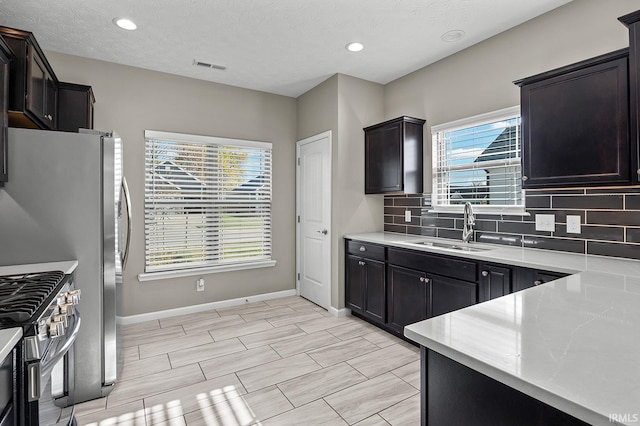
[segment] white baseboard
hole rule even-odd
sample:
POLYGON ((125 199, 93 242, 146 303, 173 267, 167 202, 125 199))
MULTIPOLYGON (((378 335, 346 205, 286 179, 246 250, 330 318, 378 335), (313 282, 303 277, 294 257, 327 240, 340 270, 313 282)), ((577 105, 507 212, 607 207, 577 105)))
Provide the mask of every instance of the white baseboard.
POLYGON ((337 317, 342 317, 350 315, 351 313, 350 309, 346 308, 344 308, 338 309, 331 306, 330 306, 328 310, 328 311, 332 316, 337 317))
POLYGON ((295 289, 281 291, 257 295, 234 299, 227 300, 196 305, 160 311, 121 317, 116 318, 117 323, 123 325, 133 324, 143 322, 165 318, 216 309, 261 301, 269 300, 298 295, 295 289))

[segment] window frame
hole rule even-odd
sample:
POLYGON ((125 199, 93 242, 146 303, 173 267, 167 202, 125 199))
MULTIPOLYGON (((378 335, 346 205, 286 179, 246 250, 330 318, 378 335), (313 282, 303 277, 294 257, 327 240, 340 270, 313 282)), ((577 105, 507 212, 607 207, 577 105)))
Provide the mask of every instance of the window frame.
MULTIPOLYGON (((431 196, 432 204, 430 211, 448 213, 461 213, 465 205, 438 204, 439 197, 438 190, 439 182, 437 177, 438 173, 437 165, 438 163, 438 135, 443 132, 460 130, 465 128, 484 125, 503 120, 512 119, 521 116, 520 106, 518 105, 449 122, 436 125, 431 127, 432 143, 432 192, 431 196)), ((526 212, 525 199, 525 193, 522 188, 522 205, 492 205, 472 204, 472 208, 476 213, 501 215, 505 214, 526 216, 530 215, 526 212)), ((522 148, 521 144, 522 136, 520 132, 520 167, 522 167, 522 148)), ((516 177, 521 180, 522 174, 516 177)))
MULTIPOLYGON (((144 181, 144 217, 143 222, 145 227, 144 240, 145 253, 144 260, 144 272, 138 275, 139 281, 146 281, 160 279, 200 275, 208 273, 226 272, 275 266, 277 262, 273 258, 273 221, 273 143, 267 142, 177 133, 149 130, 145 130, 144 148, 145 152, 144 181), (148 172, 147 157, 148 144, 153 140, 165 142, 205 145, 214 145, 220 147, 229 147, 263 149, 269 152, 268 195, 268 216, 267 225, 269 233, 269 243, 270 249, 267 257, 253 260, 249 258, 246 260, 215 263, 210 258, 204 262, 211 264, 190 266, 187 264, 173 268, 157 268, 150 267, 147 251, 150 246, 149 234, 147 232, 148 221, 147 216, 148 210, 147 201, 153 198, 154 193, 147 188, 147 176, 148 172)), ((216 228, 213 233, 220 232, 216 228)), ((188 207, 186 202, 183 207, 188 207)), ((216 165, 215 171, 219 170, 216 165)), ((215 223, 210 226, 215 227, 215 223)))

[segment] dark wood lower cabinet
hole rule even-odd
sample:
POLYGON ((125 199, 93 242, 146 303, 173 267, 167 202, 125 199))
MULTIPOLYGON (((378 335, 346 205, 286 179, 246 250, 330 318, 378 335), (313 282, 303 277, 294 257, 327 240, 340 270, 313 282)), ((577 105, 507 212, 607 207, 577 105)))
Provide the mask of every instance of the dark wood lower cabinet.
POLYGON ((512 268, 490 264, 482 263, 480 265, 479 300, 477 301, 482 302, 506 295, 511 292, 512 280, 512 268))
POLYGON ((346 306, 354 312, 362 315, 378 323, 384 324, 386 320, 385 268, 384 262, 351 255, 347 255, 346 267, 347 277, 345 285, 346 289, 346 306))
POLYGON ((513 426, 545 426, 552 425, 575 426, 587 426, 589 424, 544 403, 427 348, 421 346, 421 402, 422 406, 421 425, 426 426, 486 426, 513 426))
POLYGON ((362 258, 350 255, 347 255, 345 267, 346 269, 345 292, 345 305, 353 312, 363 314, 364 310, 365 275, 365 271, 360 265, 362 258))
POLYGON ((429 301, 428 312, 428 317, 436 316, 451 312, 477 303, 477 284, 435 275, 429 275, 428 278, 429 301))
POLYGON ((516 279, 514 281, 513 292, 519 291, 539 285, 564 277, 568 274, 565 274, 524 268, 517 268, 515 272, 516 279))
POLYGON ((398 333, 403 334, 406 325, 424 320, 428 317, 427 280, 427 274, 423 272, 392 265, 388 265, 387 270, 387 295, 388 317, 388 326, 398 333))
POLYGON ((405 326, 425 319, 444 314, 517 291, 560 278, 567 274, 542 271, 514 266, 477 261, 398 248, 346 239, 345 248, 345 304, 353 314, 403 338, 405 326))

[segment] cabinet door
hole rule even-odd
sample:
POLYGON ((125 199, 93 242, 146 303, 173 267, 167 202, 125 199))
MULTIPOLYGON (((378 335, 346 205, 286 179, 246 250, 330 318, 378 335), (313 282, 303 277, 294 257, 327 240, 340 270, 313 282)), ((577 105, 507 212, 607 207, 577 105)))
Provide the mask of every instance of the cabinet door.
POLYGON ((435 275, 428 275, 429 301, 429 309, 428 316, 433 317, 472 305, 477 303, 477 284, 435 275))
POLYGON ((54 108, 55 100, 55 83, 44 62, 34 49, 29 49, 27 87, 27 100, 26 109, 43 124, 46 128, 53 129, 54 117, 52 113, 54 108))
POLYGON ((568 274, 536 270, 527 268, 519 268, 516 270, 515 279, 513 285, 513 290, 514 292, 522 290, 546 283, 565 276, 568 274))
POLYGON ((359 257, 348 255, 346 257, 346 264, 345 301, 346 306, 354 312, 363 314, 364 310, 365 274, 366 272, 363 264, 363 260, 359 257))
POLYGON ((361 259, 364 263, 365 275, 364 310, 364 315, 369 318, 377 322, 384 324, 386 320, 385 263, 383 262, 367 259, 361 259))
POLYGON ((488 264, 480 264, 479 302, 487 301, 510 293, 511 291, 512 272, 511 268, 488 264))
POLYGON ((388 317, 388 325, 398 333, 403 334, 404 326, 413 323, 421 321, 427 318, 427 284, 426 273, 391 265, 387 266, 387 295, 388 317))
POLYGON ((402 123, 396 122, 382 127, 366 131, 365 134, 365 194, 375 193, 396 192, 403 190, 403 170, 402 166, 403 162, 402 143, 402 123))
POLYGON ((629 183, 631 179, 630 170, 628 75, 628 58, 618 56, 602 64, 603 59, 594 62, 593 66, 584 66, 529 84, 525 82, 521 89, 522 127, 522 163, 524 188, 534 188, 578 185, 582 186, 629 183))
POLYGON ((45 117, 49 124, 51 129, 57 129, 57 90, 56 83, 48 72, 45 75, 45 117))
POLYGON ((58 103, 57 114, 57 129, 63 131, 77 132, 79 128, 93 129, 93 105, 95 101, 91 86, 80 85, 71 83, 59 82, 57 94, 58 103))
POLYGON ((9 84, 9 68, 10 56, 9 47, 0 39, 0 187, 8 180, 7 168, 8 112, 9 84))

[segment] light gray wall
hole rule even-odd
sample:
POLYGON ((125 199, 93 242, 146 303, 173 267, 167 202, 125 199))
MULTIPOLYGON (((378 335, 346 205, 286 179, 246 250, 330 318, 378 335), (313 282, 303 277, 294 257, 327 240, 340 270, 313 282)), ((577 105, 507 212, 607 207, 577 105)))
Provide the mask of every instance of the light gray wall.
POLYGON ((124 172, 129 182, 133 203, 134 221, 130 256, 124 279, 124 315, 131 315, 291 289, 295 289, 295 235, 294 231, 295 189, 296 99, 99 61, 48 52, 47 56, 61 81, 92 85, 95 95, 95 129, 115 130, 122 136, 124 143, 124 172), (139 282, 136 275, 144 271, 144 133, 147 129, 273 142, 273 258, 278 261, 276 267, 205 275, 205 292, 195 292, 196 277, 139 282))
POLYGON ((379 231, 383 231, 383 195, 364 195, 364 133, 363 128, 384 121, 383 97, 385 88, 381 85, 339 73, 338 88, 339 141, 336 149, 339 161, 334 169, 338 184, 334 196, 334 214, 339 233, 334 232, 333 263, 333 278, 332 305, 337 308, 344 308, 344 280, 345 276, 343 235, 351 233, 379 231))
POLYGON ((638 0, 575 0, 570 3, 531 20, 460 52, 385 85, 385 117, 389 119, 402 115, 409 115, 426 119, 424 159, 425 192, 431 192, 431 141, 430 126, 519 104, 519 88, 511 83, 516 80, 628 46, 628 31, 616 18, 640 8, 638 0))
POLYGON ((364 196, 364 134, 362 128, 383 120, 383 86, 379 84, 341 74, 336 74, 298 98, 298 136, 299 140, 330 130, 332 131, 332 214, 331 305, 335 308, 344 308, 344 244, 343 235, 350 233, 382 230, 383 199, 381 195, 364 196))

